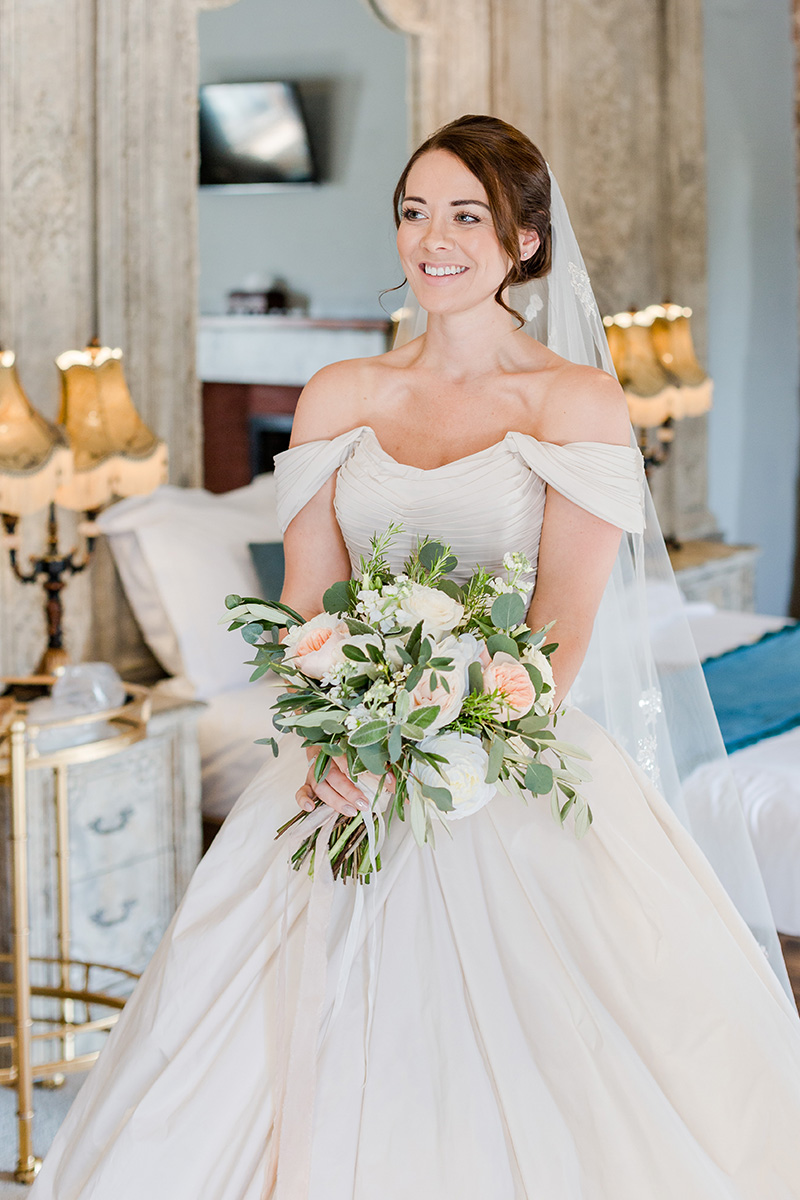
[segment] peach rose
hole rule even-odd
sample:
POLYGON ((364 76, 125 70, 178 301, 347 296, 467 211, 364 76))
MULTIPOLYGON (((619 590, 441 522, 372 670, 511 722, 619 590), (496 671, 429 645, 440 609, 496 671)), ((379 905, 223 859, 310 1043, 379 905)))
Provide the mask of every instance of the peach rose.
POLYGON ((484 669, 483 674, 484 689, 488 692, 499 691, 505 703, 501 707, 501 716, 504 721, 514 720, 528 713, 536 698, 536 693, 532 682, 522 662, 506 652, 498 651, 493 656, 489 666, 484 669))
POLYGON ((416 709, 439 705, 440 711, 428 727, 428 734, 433 733, 456 719, 460 712, 466 688, 466 678, 464 669, 458 668, 447 672, 437 671, 437 687, 431 688, 431 669, 425 670, 419 682, 410 694, 410 705, 409 720, 413 722, 413 714, 416 709), (442 678, 446 678, 450 691, 446 690, 442 684, 442 678))
POLYGON ((341 647, 348 638, 349 632, 346 623, 338 618, 323 613, 307 622, 302 626, 292 630, 287 640, 287 648, 286 660, 310 678, 320 679, 335 666, 345 660, 341 647))

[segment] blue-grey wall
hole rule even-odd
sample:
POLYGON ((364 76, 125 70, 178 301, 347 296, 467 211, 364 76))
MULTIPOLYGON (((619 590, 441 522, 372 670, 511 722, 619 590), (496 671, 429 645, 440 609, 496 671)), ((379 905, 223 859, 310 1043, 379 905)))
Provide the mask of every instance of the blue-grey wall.
POLYGON ((793 122, 794 88, 790 0, 704 0, 708 169, 709 253, 709 370, 715 382, 715 405, 710 418, 710 505, 727 540, 756 543, 764 549, 757 578, 757 607, 763 612, 785 613, 791 584, 800 422, 798 398, 798 342, 796 218, 797 186, 793 122))
MULTIPOLYGON (((237 195, 201 190, 199 199, 200 305, 203 313, 225 312, 226 293, 244 284, 253 275, 267 281, 281 274, 295 291, 309 296, 314 314, 337 316, 381 316, 378 292, 402 280, 395 248, 390 198, 408 152, 405 88, 406 50, 404 38, 384 25, 362 0, 239 0, 232 7, 200 14, 200 78, 202 83, 276 79, 297 80, 306 97, 327 180, 321 186, 268 194, 237 195)), ((391 295, 384 302, 389 310, 398 305, 391 295)))

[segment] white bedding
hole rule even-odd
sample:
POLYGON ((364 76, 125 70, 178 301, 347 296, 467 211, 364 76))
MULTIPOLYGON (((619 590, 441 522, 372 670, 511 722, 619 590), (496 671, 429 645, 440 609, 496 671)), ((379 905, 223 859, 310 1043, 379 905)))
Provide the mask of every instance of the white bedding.
MULTIPOLYGON (((777 926, 783 932, 800 936, 800 727, 732 754, 730 759, 777 926)), ((244 787, 271 756, 270 747, 254 745, 255 738, 271 735, 270 700, 278 683, 263 681, 212 697, 200 720, 200 739, 203 769, 203 813, 207 819, 221 822, 244 787)), ((756 641, 767 632, 784 626, 786 618, 713 610, 708 606, 697 606, 687 612, 701 658, 716 656, 740 645, 756 641)), ((718 782, 711 768, 702 781, 711 797, 718 782)))

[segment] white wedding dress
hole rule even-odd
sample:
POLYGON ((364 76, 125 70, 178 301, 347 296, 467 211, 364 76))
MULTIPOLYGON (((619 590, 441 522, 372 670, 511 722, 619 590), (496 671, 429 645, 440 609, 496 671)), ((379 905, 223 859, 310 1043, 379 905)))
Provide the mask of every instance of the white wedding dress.
MULTIPOLYGON (((296 811, 294 794, 306 771, 305 752, 292 734, 244 792, 201 863, 174 920, 57 1136, 30 1200, 414 1200, 793 1200, 800 1196, 800 1021, 759 947, 696 845, 639 768, 597 724, 573 707, 559 722, 560 735, 591 752, 593 827, 581 842, 554 822, 547 803, 500 796, 431 847, 418 848, 406 824, 394 823, 383 853, 384 869, 367 888, 332 883, 327 926, 323 900, 311 919, 327 939, 327 978, 319 975, 307 918, 315 881, 287 869, 287 840, 274 841, 274 829, 296 811), (279 1015, 279 977, 285 974, 286 1010, 279 1015), (284 1112, 276 1155, 275 1109, 284 1112), (276 1156, 283 1176, 277 1190, 271 1179, 276 1156)), ((451 542, 464 576, 475 562, 498 567, 505 550, 522 550, 535 562, 547 484, 587 509, 627 529, 641 528, 641 464, 636 450, 590 442, 558 447, 512 432, 496 445, 430 471, 399 464, 383 450, 371 428, 290 449, 278 461, 283 526, 337 468, 336 513, 355 564, 374 530, 400 520, 407 531, 395 547, 398 567, 414 534, 428 532, 451 542)))

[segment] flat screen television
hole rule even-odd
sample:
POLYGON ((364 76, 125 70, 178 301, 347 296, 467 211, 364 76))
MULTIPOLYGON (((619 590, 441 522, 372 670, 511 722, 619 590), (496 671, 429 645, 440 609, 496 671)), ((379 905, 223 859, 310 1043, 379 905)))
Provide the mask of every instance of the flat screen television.
POLYGON ((287 82, 206 84, 200 88, 200 185, 204 187, 262 189, 318 182, 318 177, 307 130, 296 86, 287 82))

